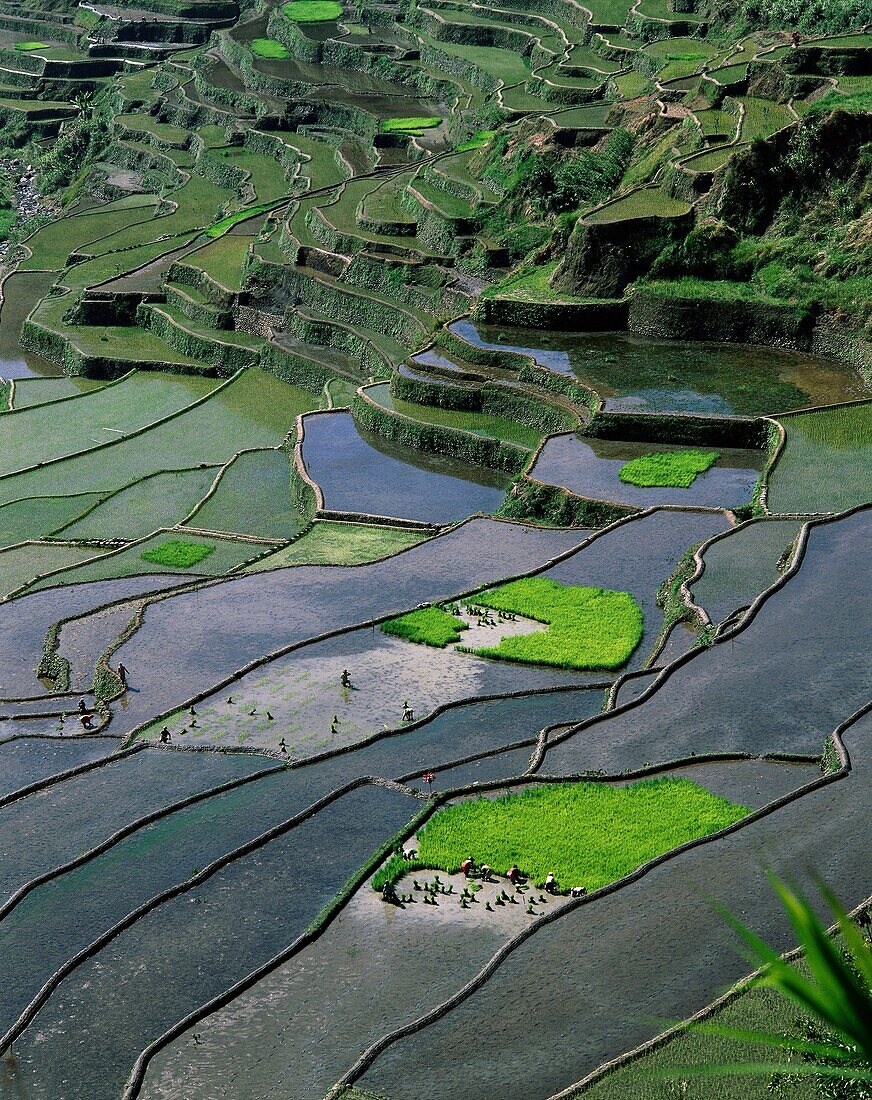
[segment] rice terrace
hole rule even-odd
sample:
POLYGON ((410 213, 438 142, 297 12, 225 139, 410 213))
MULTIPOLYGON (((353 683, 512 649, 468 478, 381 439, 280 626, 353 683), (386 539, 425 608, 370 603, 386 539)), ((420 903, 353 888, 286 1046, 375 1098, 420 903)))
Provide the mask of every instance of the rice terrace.
POLYGON ((872 1090, 872 845, 869 548, 872 543, 872 5, 859 0, 0 0, 0 1100, 869 1100, 872 1090))

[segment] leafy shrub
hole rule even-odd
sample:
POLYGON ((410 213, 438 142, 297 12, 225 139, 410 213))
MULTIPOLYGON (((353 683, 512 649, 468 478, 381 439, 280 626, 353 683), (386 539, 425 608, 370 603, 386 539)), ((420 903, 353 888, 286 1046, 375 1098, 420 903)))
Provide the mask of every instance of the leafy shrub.
POLYGON ((630 460, 619 470, 619 477, 622 482, 642 487, 674 487, 687 488, 691 486, 698 475, 709 469, 718 457, 718 452, 710 451, 686 450, 686 451, 663 453, 650 453, 630 460))
MULTIPOLYGON (((470 854, 502 873, 515 863, 539 886, 551 870, 564 888, 579 884, 593 890, 619 879, 642 864, 690 840, 710 834, 743 818, 750 811, 683 779, 667 777, 617 787, 589 782, 540 786, 494 799, 483 798, 449 806, 435 814, 419 833, 415 869, 422 865, 455 873, 470 854)), ((392 868, 400 878, 405 860, 396 862, 392 868)))
POLYGON ((414 642, 442 648, 460 639, 460 631, 467 629, 468 625, 465 621, 436 607, 429 607, 405 614, 382 624, 382 631, 387 634, 403 638, 414 642))
POLYGON ((642 611, 631 594, 584 586, 566 586, 543 576, 510 582, 476 598, 475 602, 486 607, 518 614, 548 625, 548 630, 531 634, 503 638, 498 645, 474 650, 475 654, 500 659, 582 670, 619 668, 626 662, 641 640, 643 629, 642 611))
POLYGON ((213 552, 214 547, 201 543, 194 543, 177 540, 170 540, 144 552, 139 556, 145 561, 169 567, 180 568, 188 568, 200 562, 213 552))

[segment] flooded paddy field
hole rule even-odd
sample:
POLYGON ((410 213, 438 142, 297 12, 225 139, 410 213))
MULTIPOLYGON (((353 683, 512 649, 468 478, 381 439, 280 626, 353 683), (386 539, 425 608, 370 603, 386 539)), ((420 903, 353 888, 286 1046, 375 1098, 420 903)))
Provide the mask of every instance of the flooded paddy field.
MULTIPOLYGON (((719 9, 673 12, 674 4, 443 4, 353 5, 307 0, 244 9, 223 0, 137 0, 138 6, 5 13, 0 164, 0 1100, 552 1100, 588 1092, 582 1079, 710 1004, 750 969, 715 903, 726 906, 781 952, 796 945, 766 871, 814 893, 819 876, 849 910, 868 897, 870 414, 867 277, 862 228, 869 36, 841 12, 803 12, 801 28, 747 18, 741 43, 719 9)), ((761 1100, 770 1078, 660 1080, 668 1043, 592 1089, 651 1100, 655 1086, 694 1100, 761 1100)), ((793 1035, 797 1013, 782 1004, 762 1025, 793 1035)))

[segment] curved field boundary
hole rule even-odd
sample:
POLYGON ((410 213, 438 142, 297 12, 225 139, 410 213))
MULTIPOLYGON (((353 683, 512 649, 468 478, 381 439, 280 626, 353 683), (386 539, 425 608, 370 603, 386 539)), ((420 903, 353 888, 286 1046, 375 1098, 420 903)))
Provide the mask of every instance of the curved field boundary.
MULTIPOLYGON (((140 1093, 148 1064, 156 1053, 197 1023, 229 1003, 315 940, 398 844, 409 839, 444 802, 460 796, 542 781, 537 777, 526 777, 526 776, 455 788, 427 799, 426 805, 346 886, 327 906, 322 917, 283 952, 223 993, 184 1018, 146 1048, 137 1059, 122 1100, 134 1100, 140 1093)), ((718 833, 689 842, 651 861, 625 878, 583 898, 567 901, 561 909, 538 920, 501 948, 482 971, 449 1000, 424 1017, 378 1041, 327 1094, 325 1100, 337 1097, 374 1059, 385 1047, 438 1018, 464 1000, 490 977, 506 956, 542 926, 550 923, 564 913, 605 895, 636 880, 653 867, 692 847, 727 835, 743 824, 771 812, 786 801, 782 798, 718 833)), ((724 760, 755 759, 742 753, 694 757, 638 772, 639 777, 681 766, 724 760)), ((636 772, 608 777, 597 777, 597 781, 612 782, 635 778, 636 772)), ((827 782, 842 778, 840 772, 822 778, 827 782)), ((802 787, 799 792, 793 792, 786 800, 808 792, 802 787)))
MULTIPOLYGON (((26 882, 0 906, 0 922, 33 890, 91 861, 104 853, 121 841, 139 830, 197 803, 242 787, 283 770, 283 765, 272 765, 259 771, 199 792, 146 815, 122 827, 99 844, 64 864, 54 868, 26 882)), ((88 769, 83 767, 52 777, 59 782, 88 769)), ((130 750, 94 763, 106 763, 117 760, 123 755, 130 755, 130 750)))
MULTIPOLYGON (((441 1019, 484 985, 508 957, 523 943, 539 930, 568 913, 616 892, 637 881, 654 869, 690 850, 714 843, 767 816, 814 791, 846 777, 851 769, 850 758, 841 739, 841 733, 872 708, 871 702, 831 734, 840 767, 836 772, 821 776, 754 811, 735 823, 706 836, 693 839, 643 864, 628 875, 583 897, 567 901, 561 908, 541 917, 500 948, 482 970, 451 997, 422 1017, 384 1036, 365 1051, 358 1060, 326 1094, 325 1100, 336 1100, 348 1086, 360 1077, 387 1047, 441 1019)), ((702 756, 682 759, 677 765, 705 762, 707 758, 702 756)), ((643 770, 619 776, 622 780, 640 777, 651 772, 643 770)), ((612 782, 619 777, 584 776, 594 782, 612 782)), ((525 782, 547 781, 550 777, 525 777, 525 782)), ((714 759, 754 759, 743 755, 725 756, 714 759)), ((490 789, 499 789, 512 784, 502 781, 490 789)))
POLYGON ((328 806, 355 790, 367 785, 372 785, 376 777, 364 776, 333 790, 289 818, 215 860, 196 874, 153 897, 132 911, 71 958, 52 975, 0 1040, 0 1054, 5 1053, 16 1039, 26 1029, 55 990, 66 977, 139 920, 172 899, 197 887, 226 866, 260 848, 315 816, 328 806))
MULTIPOLYGON (((125 737, 125 744, 131 744, 145 728, 168 718, 179 710, 191 706, 240 679, 253 670, 305 646, 336 637, 354 630, 380 625, 402 612, 392 611, 379 616, 332 630, 282 647, 267 654, 259 656, 206 689, 177 704, 173 708, 151 718, 131 730, 125 737)), ((601 537, 612 532, 622 524, 663 511, 691 512, 709 514, 714 510, 700 508, 659 505, 624 517, 581 538, 577 544, 527 572, 490 580, 474 588, 454 595, 450 599, 462 601, 510 580, 537 576, 584 549, 601 537)), ((528 525, 500 517, 472 516, 433 537, 441 538, 467 523, 479 518, 522 527, 528 525)), ((396 557, 416 548, 412 545, 389 557, 396 557)), ((169 598, 173 593, 161 594, 159 600, 169 598)), ((334 566, 334 568, 358 568, 345 566, 334 566)), ((579 529, 580 536, 584 529, 579 529)))
MULTIPOLYGON (((765 603, 781 589, 798 572, 805 555, 811 528, 839 521, 860 512, 872 509, 872 504, 863 504, 835 515, 816 517, 803 524, 796 542, 796 546, 791 564, 777 580, 756 597, 733 626, 719 633, 713 644, 721 644, 738 636, 751 624, 765 603)), ((635 699, 621 706, 588 719, 554 738, 546 748, 550 748, 572 736, 617 714, 622 714, 637 708, 649 699, 671 676, 703 650, 695 646, 663 669, 649 687, 635 699)), ((540 766, 545 749, 535 765, 540 766)))
MULTIPOLYGON (((847 408, 865 405, 872 406, 872 399, 862 398, 830 405, 813 406, 807 409, 796 409, 763 418, 769 422, 778 433, 778 440, 770 459, 761 476, 758 499, 761 507, 770 515, 785 518, 800 518, 808 513, 772 513, 768 507, 768 494, 771 478, 783 453, 787 443, 787 430, 781 422, 782 419, 801 416, 807 413, 823 412, 841 408, 847 408)), ((820 516, 835 515, 849 515, 856 508, 844 513, 815 513, 820 516)))
MULTIPOLYGON (((742 979, 721 996, 692 1016, 624 1054, 603 1064, 575 1084, 551 1096, 548 1100, 569 1100, 586 1092, 592 1086, 615 1071, 662 1047, 693 1026, 710 1018, 754 985, 755 981, 764 973, 766 968, 760 968, 742 979)), ((841 738, 855 722, 864 716, 865 710, 854 715, 834 731, 832 738, 838 752, 840 746, 844 753, 844 747, 841 738)), ((867 911, 872 901, 872 895, 847 914, 852 920, 867 911)), ((803 949, 798 947, 783 954, 781 958, 787 961, 800 958, 803 954, 803 949)), ((839 931, 839 924, 834 924, 826 930, 830 936, 839 931)))
POLYGON ((86 448, 58 458, 42 461, 6 474, 0 474, 0 481, 34 470, 51 466, 93 452, 101 452, 142 435, 146 432, 173 420, 189 412, 209 400, 241 376, 246 368, 241 368, 201 397, 180 409, 165 416, 142 426, 121 437, 112 439, 93 447, 86 448))
MULTIPOLYGON (((102 386, 95 390, 71 394, 31 405, 17 408, 13 406, 15 379, 11 380, 10 405, 5 415, 13 415, 37 408, 41 409, 91 396, 96 393, 101 393, 105 390, 129 379, 136 373, 135 368, 130 368, 126 373, 108 381, 102 386)), ((25 379, 18 379, 19 382, 25 379)))
MULTIPOLYGON (((44 779, 27 785, 0 798, 0 809, 37 792, 51 787, 76 776, 93 770, 131 755, 141 747, 136 745, 130 747, 120 749, 117 753, 111 754, 103 758, 80 765, 55 774, 44 779)), ((0 905, 0 920, 5 915, 6 907, 0 905)), ((25 739, 28 735, 19 735, 7 740, 14 740, 25 739)), ((55 738, 59 740, 65 740, 69 738, 55 738)), ((110 735, 101 735, 108 738, 110 735)), ((4 739, 3 744, 8 743, 4 739)))
MULTIPOLYGON (((19 245, 25 249, 27 256, 20 257, 15 266, 4 276, 0 285, 0 291, 2 291, 2 284, 12 275, 19 272, 21 260, 35 256, 28 242, 45 226, 39 226, 20 241, 19 245)), ((98 213, 111 205, 114 199, 87 210, 67 215, 58 220, 74 222, 76 218, 81 218, 91 214, 98 213)), ((29 269, 29 273, 40 271, 55 272, 59 274, 64 271, 67 265, 62 268, 29 269)), ((110 234, 104 234, 86 243, 92 244, 110 234)), ((143 205, 156 208, 160 203, 152 203, 143 205)), ((141 209, 137 206, 133 206, 129 209, 141 209)), ((175 207, 178 204, 171 204, 175 207)))
MULTIPOLYGON (((391 852, 425 820, 430 811, 428 805, 417 814, 379 849, 368 862, 353 875, 304 932, 284 950, 230 988, 178 1022, 143 1051, 131 1071, 121 1100, 135 1100, 141 1090, 148 1064, 156 1053, 197 1022, 229 1003, 318 938, 345 906, 353 895, 391 852)), ((372 781, 374 786, 382 784, 372 781)))

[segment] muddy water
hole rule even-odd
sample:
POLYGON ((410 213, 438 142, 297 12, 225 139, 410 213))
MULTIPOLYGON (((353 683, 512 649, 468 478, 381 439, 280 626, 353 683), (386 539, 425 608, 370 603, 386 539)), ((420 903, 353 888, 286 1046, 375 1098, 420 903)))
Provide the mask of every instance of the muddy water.
POLYGON ((57 376, 63 373, 62 368, 45 360, 40 356, 21 347, 19 341, 24 320, 47 293, 57 277, 57 273, 47 272, 28 272, 14 274, 5 281, 2 288, 2 304, 0 308, 0 377, 9 379, 36 376, 57 376))
POLYGON ((397 445, 359 430, 350 414, 336 413, 311 415, 306 418, 303 457, 310 476, 323 490, 325 507, 332 510, 362 512, 439 523, 460 519, 477 511, 494 511, 500 506, 507 481, 506 475, 468 465, 447 457, 433 455, 397 445))
POLYGON ((604 397, 606 409, 620 411, 665 412, 691 412, 721 415, 758 415, 822 404, 832 404, 869 395, 858 372, 846 365, 798 353, 767 348, 723 344, 649 340, 620 333, 543 333, 534 329, 476 325, 466 320, 450 326, 455 333, 478 347, 512 350, 531 355, 543 366, 565 375, 573 375, 604 397))
POLYGON ((579 437, 575 435, 560 435, 547 441, 530 474, 541 481, 562 486, 583 497, 620 502, 643 508, 663 504, 733 508, 749 502, 764 461, 763 453, 746 449, 720 448, 714 465, 700 475, 686 488, 664 487, 640 487, 621 481, 619 474, 625 463, 634 458, 653 452, 661 453, 680 452, 686 448, 579 437))

